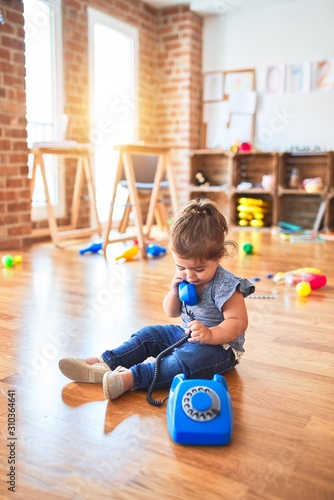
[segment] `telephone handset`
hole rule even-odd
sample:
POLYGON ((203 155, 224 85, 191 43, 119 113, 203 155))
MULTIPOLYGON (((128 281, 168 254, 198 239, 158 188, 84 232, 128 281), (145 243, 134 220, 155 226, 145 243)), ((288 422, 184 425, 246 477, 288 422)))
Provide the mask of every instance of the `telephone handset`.
POLYGON ((185 281, 184 281, 179 284, 179 297, 181 301, 185 303, 185 305, 192 306, 197 304, 198 300, 196 292, 196 286, 192 284, 185 281))
MULTIPOLYGON (((180 346, 187 341, 191 333, 189 332, 177 342, 171 346, 166 349, 157 356, 155 363, 155 371, 153 380, 149 389, 147 393, 147 401, 151 404, 155 406, 162 406, 167 401, 168 397, 161 401, 159 400, 153 400, 152 395, 156 382, 159 376, 160 370, 160 360, 171 352, 176 348, 180 346)), ((180 301, 184 304, 186 310, 192 319, 195 319, 194 315, 190 312, 187 311, 187 305, 189 306, 196 305, 198 301, 196 291, 196 287, 192 284, 184 281, 179 284, 179 297, 180 301)))

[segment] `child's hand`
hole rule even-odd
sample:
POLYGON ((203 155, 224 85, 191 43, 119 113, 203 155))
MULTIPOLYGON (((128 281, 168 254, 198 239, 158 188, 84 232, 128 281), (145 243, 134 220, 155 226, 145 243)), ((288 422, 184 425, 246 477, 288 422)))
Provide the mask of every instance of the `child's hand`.
POLYGON ((195 321, 191 321, 188 325, 191 331, 191 335, 189 339, 187 340, 190 342, 199 342, 205 344, 210 344, 212 339, 212 333, 210 329, 197 320, 193 320, 195 321))
POLYGON ((173 295, 177 297, 179 296, 178 286, 183 280, 183 278, 176 273, 174 275, 170 286, 170 290, 173 295))

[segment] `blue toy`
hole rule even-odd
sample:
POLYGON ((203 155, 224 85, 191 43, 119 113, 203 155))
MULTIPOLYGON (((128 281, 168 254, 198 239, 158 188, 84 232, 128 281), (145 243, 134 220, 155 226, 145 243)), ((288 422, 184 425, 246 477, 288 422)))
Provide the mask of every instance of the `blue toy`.
POLYGON ((198 301, 196 291, 196 286, 185 281, 184 281, 179 284, 179 297, 181 301, 181 302, 185 302, 186 305, 191 306, 196 305, 198 301))
POLYGON ((161 256, 166 254, 166 248, 160 246, 156 244, 149 244, 146 249, 147 254, 151 255, 152 257, 156 257, 161 256))
POLYGON ((102 250, 103 246, 103 241, 104 240, 100 239, 92 242, 86 247, 79 250, 79 254, 92 253, 97 253, 102 250))
POLYGON ((174 377, 170 390, 167 408, 167 423, 169 432, 171 437, 176 443, 194 445, 226 445, 231 441, 233 432, 233 412, 231 399, 225 379, 222 375, 215 374, 212 380, 198 379, 193 379, 187 380, 184 374, 179 374, 174 377))

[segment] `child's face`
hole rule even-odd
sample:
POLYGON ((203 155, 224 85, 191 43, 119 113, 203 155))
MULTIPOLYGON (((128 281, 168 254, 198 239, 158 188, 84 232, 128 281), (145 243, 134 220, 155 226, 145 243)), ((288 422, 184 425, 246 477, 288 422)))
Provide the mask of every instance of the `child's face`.
POLYGON ((178 274, 182 279, 197 286, 207 285, 213 278, 218 266, 219 262, 218 260, 212 260, 202 261, 190 259, 184 259, 180 257, 174 252, 172 252, 172 255, 177 268, 178 274))

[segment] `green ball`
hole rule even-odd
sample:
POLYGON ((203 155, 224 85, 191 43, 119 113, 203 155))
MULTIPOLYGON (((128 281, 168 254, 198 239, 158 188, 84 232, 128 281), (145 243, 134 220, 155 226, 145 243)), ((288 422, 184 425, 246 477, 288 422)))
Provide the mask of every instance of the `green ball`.
POLYGON ((250 243, 245 243, 243 246, 243 251, 247 254, 251 254, 253 251, 253 245, 250 243))
POLYGON ((8 267, 12 267, 14 263, 14 259, 12 255, 8 254, 7 254, 2 257, 2 262, 3 266, 8 267))

